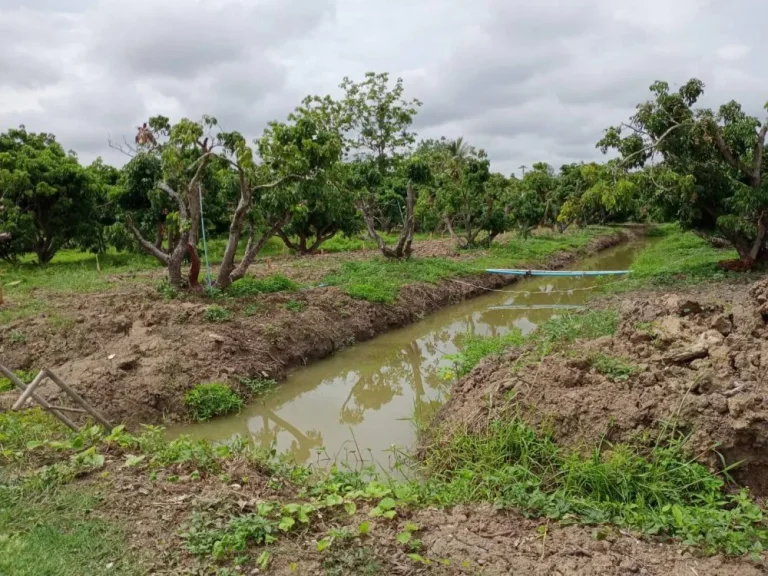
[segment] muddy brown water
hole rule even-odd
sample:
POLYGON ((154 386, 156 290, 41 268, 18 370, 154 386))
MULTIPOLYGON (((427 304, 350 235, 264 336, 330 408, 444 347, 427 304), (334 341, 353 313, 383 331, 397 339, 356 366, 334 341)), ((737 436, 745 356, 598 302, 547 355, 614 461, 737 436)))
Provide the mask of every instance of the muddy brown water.
MULTIPOLYGON (((570 309, 585 306, 596 286, 622 281, 622 276, 604 277, 534 277, 518 281, 499 292, 495 292, 445 308, 418 322, 341 351, 328 358, 292 372, 274 392, 247 405, 240 413, 207 422, 171 427, 169 436, 187 435, 221 442, 241 434, 262 447, 290 453, 297 461, 322 465, 337 461, 356 465, 373 463, 384 469, 391 468, 399 458, 392 447, 407 451, 417 438, 416 420, 424 421, 440 407, 451 387, 444 370, 452 368, 452 361, 445 357, 458 353, 466 334, 501 336, 516 328, 527 334, 549 318, 570 309)), ((645 243, 633 242, 606 250, 598 255, 574 263, 570 268, 576 270, 627 270, 645 243)))

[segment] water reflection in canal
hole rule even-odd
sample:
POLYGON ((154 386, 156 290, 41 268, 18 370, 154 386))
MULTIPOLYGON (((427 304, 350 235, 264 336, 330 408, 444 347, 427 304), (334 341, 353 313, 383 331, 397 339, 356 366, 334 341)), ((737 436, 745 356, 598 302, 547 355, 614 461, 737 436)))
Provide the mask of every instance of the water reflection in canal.
MULTIPOLYGON (((193 437, 224 440, 238 434, 249 436, 263 447, 275 446, 278 452, 290 452, 298 461, 324 463, 330 458, 355 462, 362 458, 367 462, 373 460, 386 469, 393 461, 390 446, 410 447, 417 433, 411 417, 427 417, 442 404, 451 385, 440 377, 441 368, 451 363, 443 357, 458 352, 465 334, 503 335, 515 327, 527 334, 542 322, 566 308, 585 304, 592 291, 587 289, 600 283, 615 282, 620 278, 571 277, 541 278, 523 280, 506 288, 504 292, 496 292, 443 309, 419 322, 341 351, 329 358, 292 372, 273 394, 250 404, 238 414, 203 423, 175 427, 168 432, 173 435, 184 433, 193 437)), ((629 268, 641 245, 634 243, 610 249, 578 263, 577 268, 585 270, 612 270, 629 268)))

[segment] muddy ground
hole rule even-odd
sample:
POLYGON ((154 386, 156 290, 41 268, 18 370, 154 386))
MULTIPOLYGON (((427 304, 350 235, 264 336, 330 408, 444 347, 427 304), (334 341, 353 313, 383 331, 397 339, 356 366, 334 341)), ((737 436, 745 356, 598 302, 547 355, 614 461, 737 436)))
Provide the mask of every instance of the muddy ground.
POLYGON ((573 446, 595 446, 604 433, 609 441, 627 440, 667 425, 692 434, 688 447, 714 469, 723 466, 715 450, 729 463, 745 462, 732 474, 759 496, 768 494, 768 284, 768 279, 751 285, 712 285, 671 293, 644 293, 624 295, 604 304, 620 308, 620 326, 615 336, 577 343, 521 370, 513 368, 525 361, 526 349, 513 350, 505 358, 487 359, 455 387, 451 397, 438 416, 437 425, 446 430, 455 427, 483 428, 493 418, 515 411, 535 427, 545 422, 559 444, 573 446), (624 381, 615 381, 592 367, 594 358, 604 354, 621 359, 635 371, 624 381))
MULTIPOLYGON (((223 303, 234 312, 234 319, 217 324, 204 319, 210 300, 188 295, 181 300, 166 300, 151 286, 137 285, 104 294, 62 296, 47 313, 11 323, 3 332, 0 348, 3 363, 13 370, 50 368, 114 422, 145 423, 179 420, 187 417, 182 394, 200 382, 227 381, 238 387, 240 377, 282 378, 289 369, 324 357, 341 348, 415 321, 439 308, 483 293, 486 288, 497 288, 514 280, 508 277, 487 275, 472 277, 474 287, 449 281, 405 286, 394 306, 353 299, 335 287, 241 298, 223 303), (48 318, 55 315, 72 319, 59 329, 53 328, 48 318), (299 300, 306 306, 300 313, 285 309, 286 302, 299 300), (18 329, 25 334, 25 342, 19 342, 8 336, 18 329)), ((265 274, 281 271, 302 282, 312 282, 314 273, 325 268, 315 260, 294 259, 279 263, 267 262, 259 272, 265 274)), ((561 267, 580 256, 620 243, 627 236, 618 234, 593 241, 585 251, 558 253, 540 266, 553 268, 561 267)), ((451 248, 444 240, 421 245, 421 255, 446 255, 451 248)), ((365 258, 366 252, 349 255, 318 255, 316 259, 365 258)), ((46 384, 42 395, 54 402, 59 401, 58 390, 46 384)), ((12 402, 17 392, 0 395, 0 408, 12 402)))
MULTIPOLYGON (((489 505, 459 506, 450 511, 432 509, 412 511, 401 509, 394 521, 368 518, 369 506, 361 505, 354 516, 329 513, 302 531, 284 536, 271 548, 272 561, 266 572, 253 567, 260 550, 246 552, 250 560, 240 574, 314 575, 347 574, 417 575, 421 574, 503 576, 515 574, 537 576, 625 576, 635 574, 649 576, 758 576, 765 569, 746 558, 705 557, 694 549, 653 541, 608 527, 562 526, 542 520, 527 520, 515 512, 498 510, 489 505), (362 522, 371 522, 368 534, 347 542, 338 542, 323 552, 317 552, 317 542, 335 528, 347 526, 353 535, 362 522), (408 557, 413 551, 396 540, 408 522, 420 527, 413 537, 419 540, 418 553, 428 565, 408 557)), ((131 548, 147 561, 146 573, 160 575, 185 575, 214 573, 204 567, 211 559, 198 559, 185 550, 182 534, 187 528, 194 512, 222 518, 254 511, 256 503, 268 500, 297 501, 295 489, 271 487, 268 477, 250 464, 234 461, 224 471, 237 481, 224 485, 216 475, 195 480, 182 473, 178 482, 148 481, 146 471, 125 469, 116 461, 108 464, 109 473, 91 477, 83 481, 104 492, 104 499, 96 513, 127 528, 131 548)))

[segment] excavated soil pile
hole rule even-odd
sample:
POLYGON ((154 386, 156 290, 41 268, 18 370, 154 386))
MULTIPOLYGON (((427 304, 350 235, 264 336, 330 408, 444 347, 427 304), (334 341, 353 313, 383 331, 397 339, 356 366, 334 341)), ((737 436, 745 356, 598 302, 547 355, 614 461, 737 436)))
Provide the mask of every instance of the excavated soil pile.
MULTIPOLYGON (((233 320, 217 323, 206 320, 206 308, 215 302, 191 295, 182 300, 164 300, 156 290, 141 285, 121 292, 66 297, 57 301, 55 313, 72 318, 72 325, 63 330, 53 330, 46 314, 9 324, 0 336, 0 353, 3 363, 13 370, 50 368, 113 421, 150 423, 186 417, 183 394, 198 383, 225 380, 237 386, 240 377, 280 378, 289 369, 329 355, 338 349, 415 321, 430 312, 510 283, 514 278, 494 275, 473 276, 471 285, 447 281, 436 284, 419 283, 403 287, 396 304, 386 305, 353 299, 335 287, 243 298, 222 303, 233 312, 233 320), (26 337, 23 343, 4 336, 22 328, 26 337), (300 300, 303 309, 297 312, 286 309, 287 302, 300 300)), ((558 253, 540 266, 552 268, 562 267, 582 255, 619 244, 628 238, 624 233, 593 240, 584 251, 558 253)), ((58 403, 58 389, 45 385, 42 395, 58 403)), ((0 394, 0 408, 11 405, 18 393, 0 394)))
POLYGON ((768 494, 768 325, 768 279, 750 286, 738 285, 702 288, 696 293, 647 293, 624 296, 619 299, 620 324, 615 336, 580 342, 521 369, 527 350, 512 350, 506 358, 486 360, 455 386, 452 396, 434 422, 443 431, 453 426, 481 428, 495 417, 515 411, 535 427, 545 422, 560 445, 594 446, 605 433, 610 441, 628 440, 648 430, 658 430, 666 423, 674 423, 678 430, 692 434, 688 447, 714 469, 723 465, 711 448, 715 447, 728 464, 744 461, 733 475, 759 495, 768 494), (595 370, 595 358, 617 357, 634 372, 626 380, 611 378, 595 370))

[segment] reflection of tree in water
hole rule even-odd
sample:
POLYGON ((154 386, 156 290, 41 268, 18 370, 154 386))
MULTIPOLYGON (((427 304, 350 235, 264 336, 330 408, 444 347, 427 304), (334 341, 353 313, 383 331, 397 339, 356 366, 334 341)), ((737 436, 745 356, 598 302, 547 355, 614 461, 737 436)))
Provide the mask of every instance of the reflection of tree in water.
POLYGON ((358 377, 349 394, 342 406, 340 412, 340 422, 348 424, 358 424, 363 422, 366 410, 372 410, 377 411, 390 402, 398 395, 402 394, 402 388, 400 378, 396 376, 396 371, 386 364, 377 368, 365 368, 358 371, 358 377))
POLYGON ((273 443, 277 443, 278 434, 283 431, 289 433, 293 438, 289 449, 299 462, 309 459, 313 448, 319 447, 323 445, 323 438, 319 431, 311 430, 303 432, 285 420, 278 416, 275 412, 266 409, 262 415, 263 423, 257 433, 252 433, 252 437, 255 442, 266 448, 270 447, 273 443), (274 423, 270 428, 270 421, 274 423))
POLYGON ((430 395, 426 392, 421 368, 424 362, 421 350, 417 341, 412 341, 404 351, 405 357, 410 373, 414 394, 414 401, 415 419, 423 421, 435 413, 442 403, 442 399, 439 396, 430 398, 430 395))

